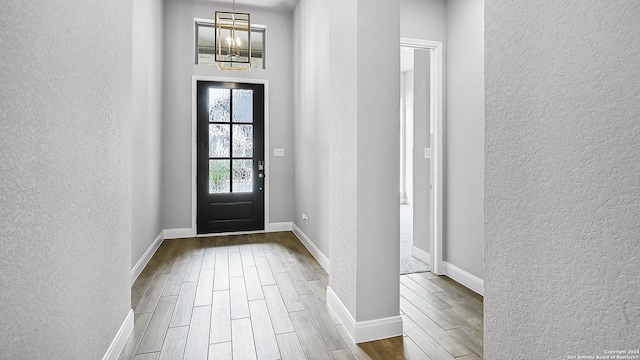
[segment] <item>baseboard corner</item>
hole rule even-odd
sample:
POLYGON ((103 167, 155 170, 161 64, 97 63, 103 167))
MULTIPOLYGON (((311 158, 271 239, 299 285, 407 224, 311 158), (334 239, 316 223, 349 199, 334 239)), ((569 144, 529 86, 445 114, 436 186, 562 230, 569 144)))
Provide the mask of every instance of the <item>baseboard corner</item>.
POLYGON ((130 279, 132 286, 138 277, 155 253, 165 239, 164 235, 164 231, 160 231, 160 233, 146 251, 136 264, 131 270, 130 279))
POLYGON ((349 335, 355 343, 360 343, 400 336, 403 334, 403 322, 401 316, 396 316, 372 320, 357 322, 346 308, 340 299, 330 287, 327 287, 327 308, 332 311, 345 327, 349 335))
POLYGON ((451 264, 452 263, 443 262, 444 272, 445 275, 480 295, 484 296, 484 281, 481 279, 471 274, 466 271, 451 264))
POLYGON ((129 337, 133 330, 134 326, 134 312, 131 308, 128 314, 106 352, 102 360, 117 360, 121 353, 129 337))
POLYGON ((330 275, 330 263, 329 259, 310 239, 295 223, 292 223, 292 230, 291 230, 323 268, 330 275))
POLYGON ((414 245, 411 250, 411 255, 421 261, 429 265, 431 265, 430 257, 429 253, 419 248, 414 245))
POLYGON ((171 239, 188 238, 195 237, 196 235, 195 229, 189 228, 176 228, 174 229, 165 229, 164 232, 164 238, 167 239, 171 239))
POLYGON ((288 231, 292 231, 292 222, 281 222, 277 223, 269 223, 268 225, 267 232, 277 232, 288 231))

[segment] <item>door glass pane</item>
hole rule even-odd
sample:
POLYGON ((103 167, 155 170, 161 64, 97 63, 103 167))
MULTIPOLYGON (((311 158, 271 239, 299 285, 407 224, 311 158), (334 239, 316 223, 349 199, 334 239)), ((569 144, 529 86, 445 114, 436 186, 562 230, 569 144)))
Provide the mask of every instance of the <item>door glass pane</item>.
POLYGON ((230 125, 218 124, 209 124, 209 157, 230 157, 230 125))
POLYGON ((209 160, 209 194, 220 193, 230 193, 230 160, 209 160))
POLYGON ((253 90, 234 89, 233 92, 233 122, 248 123, 253 122, 253 90))
POLYGON ((223 89, 209 88, 209 122, 230 122, 230 89, 223 89))
POLYGON ((253 160, 233 160, 233 193, 244 192, 253 192, 253 160))
POLYGON ((233 124, 233 157, 253 157, 253 125, 237 125, 233 124))

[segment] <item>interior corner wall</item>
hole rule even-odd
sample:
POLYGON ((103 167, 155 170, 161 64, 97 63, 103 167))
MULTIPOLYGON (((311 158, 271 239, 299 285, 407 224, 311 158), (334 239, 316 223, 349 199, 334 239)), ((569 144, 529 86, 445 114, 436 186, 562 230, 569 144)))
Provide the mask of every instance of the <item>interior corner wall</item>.
POLYGON ((443 230, 444 244, 444 261, 457 267, 481 279, 483 278, 484 190, 484 4, 483 0, 446 0, 447 42, 445 48, 445 92, 444 131, 445 135, 444 214, 445 225, 443 230))
POLYGON ((137 0, 133 2, 132 79, 132 172, 131 176, 132 190, 131 269, 135 266, 162 231, 161 183, 162 179, 161 166, 161 133, 162 55, 162 0, 137 0))
POLYGON ((634 0, 562 2, 546 0, 509 2, 486 0, 486 50, 485 247, 485 357, 492 359, 520 358, 526 353, 541 359, 606 356, 638 356, 632 353, 613 354, 606 351, 637 349, 640 343, 640 271, 638 266, 640 222, 640 110, 638 103, 640 84, 640 22, 640 3, 634 0))
MULTIPOLYGON (((419 107, 420 112, 427 111, 423 122, 419 117, 423 115, 413 116, 413 125, 418 130, 414 134, 416 140, 412 149, 415 164, 413 168, 415 180, 413 184, 414 210, 414 246, 428 253, 430 252, 429 206, 430 186, 429 188, 430 167, 429 160, 424 159, 424 147, 430 147, 429 125, 429 109, 424 110, 423 106, 428 103, 430 94, 427 88, 424 93, 418 95, 420 100, 414 99, 412 103, 419 107), (416 195, 422 199, 422 204, 415 201, 416 195)), ((400 25, 401 37, 423 40, 439 41, 443 43, 446 50, 447 34, 446 0, 400 0, 400 12, 401 20, 400 25)), ((428 66, 430 59, 421 60, 425 54, 418 54, 414 62, 415 67, 428 66)), ((417 76, 429 78, 430 74, 420 71, 417 76)), ((411 86, 414 86, 413 78, 416 73, 411 70, 411 86)), ((406 111, 415 111, 412 107, 406 111)), ((422 49, 421 53, 427 53, 422 49)))
POLYGON ((292 222, 294 165, 293 114, 293 60, 292 13, 288 11, 274 11, 236 6, 236 10, 251 12, 251 23, 267 25, 267 69, 254 69, 248 72, 219 70, 216 66, 195 64, 194 34, 194 18, 212 18, 216 10, 231 10, 230 4, 225 5, 179 0, 166 0, 164 9, 163 76, 162 139, 162 192, 163 224, 165 229, 184 228, 192 227, 192 107, 192 75, 231 78, 262 79, 269 80, 269 125, 270 149, 266 149, 266 154, 269 158, 270 209, 270 223, 292 222), (284 148, 286 157, 273 157, 273 148, 284 148))
POLYGON ((295 110, 294 133, 294 167, 295 171, 294 192, 294 211, 292 220, 324 255, 329 256, 329 174, 329 62, 329 35, 326 22, 329 10, 328 1, 314 0, 300 0, 294 12, 295 54, 295 80, 294 103, 295 110), (308 224, 302 220, 303 212, 309 216, 308 224))
POLYGON ((69 0, 64 2, 40 2, 36 8, 33 3, 21 1, 0 1, 0 42, 4 45, 0 66, 0 205, 0 319, 0 359, 102 359, 130 311, 131 165, 131 65, 132 6, 130 1, 69 0))

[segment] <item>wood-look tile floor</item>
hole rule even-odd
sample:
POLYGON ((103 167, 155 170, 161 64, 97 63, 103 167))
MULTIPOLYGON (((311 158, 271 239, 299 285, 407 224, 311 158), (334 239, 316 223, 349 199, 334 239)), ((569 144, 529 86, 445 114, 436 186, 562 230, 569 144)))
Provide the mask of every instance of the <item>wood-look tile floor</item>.
POLYGON ((483 305, 481 297, 451 280, 428 273, 401 275, 400 309, 404 324, 404 336, 354 345, 342 324, 326 309, 326 288, 330 277, 291 232, 170 240, 163 243, 132 287, 132 306, 135 312, 134 329, 119 359, 149 360, 168 359, 231 359, 235 360, 254 359, 332 360, 353 359, 433 359, 481 359, 483 352, 483 305))

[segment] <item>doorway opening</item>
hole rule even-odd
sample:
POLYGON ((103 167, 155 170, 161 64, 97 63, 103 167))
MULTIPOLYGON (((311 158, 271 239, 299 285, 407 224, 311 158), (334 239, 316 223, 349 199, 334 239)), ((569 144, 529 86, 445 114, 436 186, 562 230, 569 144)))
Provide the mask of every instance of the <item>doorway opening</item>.
POLYGON ((438 42, 401 38, 401 99, 400 126, 401 130, 400 149, 400 269, 401 274, 430 271, 436 274, 442 274, 442 166, 443 152, 442 141, 443 137, 442 108, 442 44, 438 42))
POLYGON ((247 79, 234 79, 193 77, 193 136, 194 142, 192 158, 193 180, 192 230, 195 236, 244 232, 264 232, 268 221, 268 159, 264 150, 268 148, 268 85, 266 81, 247 79))

